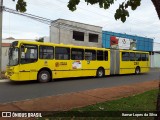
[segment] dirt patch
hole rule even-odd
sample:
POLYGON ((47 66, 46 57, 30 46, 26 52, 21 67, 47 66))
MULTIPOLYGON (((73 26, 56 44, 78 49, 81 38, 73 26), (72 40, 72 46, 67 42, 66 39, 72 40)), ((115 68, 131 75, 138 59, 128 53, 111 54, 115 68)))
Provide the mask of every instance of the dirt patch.
POLYGON ((142 93, 145 91, 154 89, 158 88, 159 82, 158 80, 153 80, 155 81, 145 82, 139 83, 121 86, 108 88, 102 88, 84 91, 72 93, 65 94, 61 95, 51 96, 29 100, 20 101, 11 103, 6 103, 0 104, 0 111, 58 111, 69 110, 73 108, 82 107, 89 105, 95 104, 101 102, 103 102, 120 98, 130 96, 136 94, 142 93))

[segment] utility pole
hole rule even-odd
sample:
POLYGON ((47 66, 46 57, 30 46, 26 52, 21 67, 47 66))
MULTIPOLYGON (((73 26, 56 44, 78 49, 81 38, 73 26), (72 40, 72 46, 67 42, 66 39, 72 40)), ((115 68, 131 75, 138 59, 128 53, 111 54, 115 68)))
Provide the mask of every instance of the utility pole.
POLYGON ((3 9, 3 0, 0 0, 0 79, 2 76, 1 77, 2 68, 2 23, 3 9))

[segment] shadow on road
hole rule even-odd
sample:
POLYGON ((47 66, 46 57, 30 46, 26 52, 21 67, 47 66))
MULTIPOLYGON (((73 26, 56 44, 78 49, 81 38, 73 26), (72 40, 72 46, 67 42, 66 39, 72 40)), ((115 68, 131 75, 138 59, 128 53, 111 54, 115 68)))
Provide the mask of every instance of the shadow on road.
MULTIPOLYGON (((110 75, 105 76, 101 78, 93 77, 82 77, 68 78, 64 78, 54 79, 50 82, 55 82, 70 81, 79 80, 83 80, 94 79, 92 80, 98 79, 109 78, 113 78, 119 76, 117 77, 131 76, 139 76, 147 74, 146 75, 149 73, 142 73, 138 75, 132 74, 124 74, 110 75)), ((8 84, 13 85, 19 85, 34 84, 47 84, 45 83, 40 83, 36 80, 32 80, 30 81, 12 81, 8 82, 8 84)))

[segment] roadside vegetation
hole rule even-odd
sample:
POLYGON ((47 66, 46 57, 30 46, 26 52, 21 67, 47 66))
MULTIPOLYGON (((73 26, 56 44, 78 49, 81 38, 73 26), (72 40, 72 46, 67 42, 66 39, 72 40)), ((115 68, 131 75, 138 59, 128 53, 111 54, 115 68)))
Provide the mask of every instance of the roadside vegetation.
POLYGON ((5 71, 2 71, 1 74, 1 79, 7 79, 5 75, 5 71))
POLYGON ((109 101, 101 103, 96 103, 98 104, 88 106, 81 108, 76 108, 71 110, 64 113, 54 114, 54 117, 50 117, 40 118, 37 120, 87 120, 85 119, 90 120, 154 120, 154 117, 140 117, 142 116, 136 117, 119 117, 122 115, 122 111, 125 113, 131 113, 132 115, 137 113, 142 114, 143 114, 147 111, 151 112, 151 113, 156 110, 157 98, 158 93, 158 89, 156 89, 154 90, 148 91, 141 94, 131 96, 126 98, 122 98, 117 100, 109 101))

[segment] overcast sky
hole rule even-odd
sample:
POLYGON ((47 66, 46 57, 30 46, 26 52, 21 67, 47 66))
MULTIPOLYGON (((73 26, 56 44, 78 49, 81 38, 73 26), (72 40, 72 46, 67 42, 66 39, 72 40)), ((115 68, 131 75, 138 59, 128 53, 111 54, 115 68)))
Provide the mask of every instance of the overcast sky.
MULTIPOLYGON (((140 36, 154 38, 155 42, 159 42, 160 44, 160 20, 159 20, 156 12, 151 0, 142 0, 141 5, 141 6, 137 8, 138 9, 134 11, 130 11, 130 16, 125 23, 122 23, 119 19, 117 22, 114 18, 114 14, 119 5, 123 0, 117 0, 114 5, 111 6, 110 9, 106 10, 103 9, 98 7, 98 5, 88 5, 82 0, 81 4, 79 4, 77 10, 74 12, 69 11, 67 7, 67 4, 69 0, 26 0, 27 2, 27 13, 28 13, 46 18, 53 20, 59 19, 60 18, 75 21, 103 27, 103 30, 111 31, 115 32, 124 33, 140 36)), ((3 38, 12 37, 19 39, 34 39, 45 36, 49 36, 49 25, 45 24, 32 20, 32 19, 10 13, 4 12, 3 15, 3 38)), ((14 2, 11 0, 4 0, 4 6, 5 6, 9 8, 15 9, 16 2, 14 2)))

